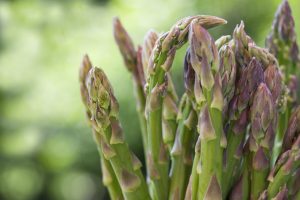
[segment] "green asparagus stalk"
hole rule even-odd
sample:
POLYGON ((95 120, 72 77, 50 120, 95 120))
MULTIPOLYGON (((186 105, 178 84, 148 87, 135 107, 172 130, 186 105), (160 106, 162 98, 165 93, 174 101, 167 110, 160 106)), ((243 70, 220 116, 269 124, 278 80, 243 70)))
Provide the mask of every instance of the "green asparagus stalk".
MULTIPOLYGON (((255 57, 258 63, 264 71, 261 81, 265 82, 272 93, 273 100, 276 104, 278 108, 282 107, 283 101, 281 98, 283 88, 282 83, 281 74, 278 68, 277 62, 275 58, 269 53, 264 49, 257 47, 253 41, 245 32, 243 23, 241 23, 235 30, 233 35, 236 60, 239 67, 237 76, 239 77, 244 68, 252 57, 255 57)), ((236 175, 239 175, 238 170, 237 170, 240 162, 241 154, 241 150, 237 151, 239 156, 235 156, 235 162, 230 161, 234 154, 229 152, 226 156, 229 155, 229 159, 225 159, 229 161, 229 170, 225 170, 224 177, 227 175, 227 180, 224 181, 225 188, 228 185, 227 182, 235 182, 236 175), (234 171, 237 171, 231 176, 231 170, 233 165, 236 165, 234 171)), ((245 117, 244 126, 239 130, 244 130, 243 138, 241 137, 232 137, 230 125, 227 135, 228 139, 228 143, 226 151, 230 152, 231 149, 235 149, 242 148, 243 142, 239 143, 236 141, 243 141, 245 137, 245 133, 246 127, 248 122, 245 117)), ((244 169, 244 173, 240 179, 240 184, 247 184, 249 183, 241 180, 245 180, 244 176, 248 176, 248 169, 244 169)), ((257 77, 257 75, 253 75, 246 79, 247 80, 254 79, 251 77, 257 77)), ((234 107, 235 97, 233 97, 231 107, 234 107)), ((237 82, 238 86, 242 85, 241 90, 243 90, 243 84, 237 82)), ((240 185, 239 191, 246 186, 240 185)), ((231 188, 230 183, 227 188, 231 188)), ((231 112, 231 115, 235 113, 237 112, 231 112)), ((247 159, 243 163, 248 162, 247 159)), ((224 191, 228 193, 228 189, 224 191)), ((248 197, 244 196, 245 200, 248 197)), ((257 74, 263 74, 261 72, 257 74)), ((232 125, 232 122, 228 123, 232 125)))
POLYGON ((93 128, 99 133, 101 150, 105 159, 109 160, 118 180, 125 199, 150 199, 150 197, 147 189, 147 185, 140 169, 141 168, 141 164, 135 156, 129 149, 123 138, 122 131, 118 117, 119 113, 118 102, 114 96, 112 88, 107 78, 102 70, 98 68, 92 68, 89 72, 86 82, 86 86, 88 90, 89 98, 88 106, 92 117, 91 119, 93 128))
MULTIPOLYGON (((288 193, 289 192, 286 185, 282 186, 284 187, 281 187, 279 191, 276 195, 276 196, 273 197, 272 200, 287 200, 289 196, 288 193)), ((271 198, 268 198, 268 192, 266 189, 260 196, 258 200, 267 200, 271 198)))
POLYGON ((249 139, 249 146, 251 161, 251 199, 257 199, 264 190, 268 184, 265 181, 268 175, 270 169, 272 150, 275 137, 276 107, 275 103, 273 101, 272 95, 265 83, 261 83, 256 92, 254 97, 253 104, 251 108, 251 123, 249 139))
MULTIPOLYGON (((287 151, 291 149, 293 144, 299 135, 299 131, 300 111, 300 107, 297 107, 291 115, 286 132, 285 132, 282 144, 282 148, 281 153, 282 154, 287 151)), ((291 197, 296 195, 297 191, 299 191, 300 188, 299 183, 300 171, 298 168, 295 173, 291 177, 288 182, 289 194, 291 197)))
POLYGON ((248 116, 250 111, 249 107, 253 97, 254 92, 260 83, 264 81, 262 65, 254 58, 250 62, 248 66, 241 71, 240 77, 237 83, 237 88, 233 97, 229 105, 229 126, 227 134, 227 147, 224 153, 225 158, 224 159, 225 161, 223 171, 223 197, 225 198, 233 184, 239 176, 241 168, 240 167, 242 156, 242 150, 245 138, 246 138, 246 129, 249 122, 248 116))
POLYGON ((292 15, 291 9, 287 0, 284 0, 277 10, 273 24, 272 30, 266 41, 266 45, 272 54, 274 54, 278 60, 279 63, 284 74, 284 81, 288 88, 288 94, 289 98, 285 109, 283 109, 279 116, 279 120, 276 137, 276 152, 277 154, 273 156, 276 157, 280 151, 281 144, 284 133, 287 127, 288 121, 293 105, 300 96, 296 94, 299 93, 298 82, 299 82, 298 78, 300 74, 299 66, 300 66, 299 52, 295 30, 295 24, 292 15))
MULTIPOLYGON (((194 110, 197 112, 200 112, 202 104, 205 100, 201 90, 200 89, 199 80, 195 78, 195 72, 191 64, 190 55, 190 48, 188 48, 186 52, 184 63, 184 79, 185 93, 194 110)), ((197 195, 199 178, 197 170, 198 162, 199 164, 200 154, 200 142, 201 138, 199 136, 198 139, 194 149, 195 153, 193 160, 193 162, 191 174, 189 180, 188 186, 186 192, 185 199, 188 200, 195 200, 197 199, 197 195)), ((179 112, 179 117, 180 115, 183 112, 179 112)), ((185 96, 182 97, 185 98, 185 96)))
POLYGON ((220 24, 225 24, 224 20, 216 17, 208 16, 197 16, 185 18, 176 23, 170 31, 162 35, 157 41, 154 49, 153 49, 151 58, 149 61, 148 75, 149 73, 147 95, 147 105, 146 114, 148 125, 148 146, 149 150, 147 155, 150 169, 150 178, 152 182, 151 187, 151 191, 153 191, 152 199, 167 199, 169 195, 164 191, 168 191, 168 161, 162 158, 161 154, 166 151, 162 141, 162 127, 161 123, 162 119, 162 94, 166 87, 165 78, 166 74, 169 70, 172 64, 173 52, 180 47, 186 42, 190 24, 193 19, 207 28, 213 27, 220 24))
MULTIPOLYGON (((105 159, 101 150, 100 146, 101 142, 99 137, 97 137, 100 133, 93 129, 93 133, 94 139, 98 147, 98 151, 101 159, 101 163, 102 175, 103 184, 108 188, 109 194, 112 200, 119 200, 123 199, 123 197, 121 189, 115 174, 109 161, 105 159)), ((88 89, 87 89, 86 85, 86 81, 88 73, 92 67, 89 57, 86 54, 83 59, 79 74, 80 84, 80 89, 81 93, 82 101, 85 106, 87 119, 91 126, 91 121, 92 115, 88 107, 89 101, 88 89)))
POLYGON ((142 49, 140 48, 136 51, 132 40, 118 18, 113 19, 113 29, 115 40, 119 48, 120 52, 123 57, 124 63, 129 72, 132 73, 135 96, 137 104, 136 104, 139 121, 141 129, 143 145, 145 156, 147 151, 147 125, 145 117, 145 107, 146 99, 144 91, 145 79, 144 71, 143 67, 142 58, 142 49))
POLYGON ((295 23, 292 14, 290 6, 287 0, 283 0, 282 4, 279 7, 274 18, 272 30, 266 41, 266 45, 272 54, 274 54, 282 68, 285 75, 285 80, 288 84, 291 75, 299 74, 296 72, 299 71, 299 52, 296 35, 295 30, 295 23))
POLYGON ((97 147, 100 157, 101 161, 102 179, 103 184, 106 186, 109 192, 110 198, 113 200, 120 200, 124 199, 120 185, 118 181, 115 173, 112 167, 110 162, 104 156, 101 147, 101 140, 100 133, 98 132, 94 129, 92 129, 93 133, 93 137, 95 142, 96 142, 97 147))
POLYGON ((300 137, 298 137, 296 141, 294 143, 290 150, 288 150, 282 154, 271 172, 268 179, 270 183, 268 187, 268 198, 273 198, 277 193, 280 189, 282 187, 291 179, 294 173, 300 166, 300 137))
POLYGON ((170 174, 170 190, 169 195, 170 193, 169 199, 184 199, 186 190, 188 183, 192 165, 193 155, 193 148, 192 148, 195 136, 194 133, 195 133, 196 119, 196 114, 192 107, 192 105, 186 94, 184 94, 181 100, 178 116, 177 121, 178 119, 178 125, 175 142, 171 152, 172 158, 172 162, 170 174))
POLYGON ((276 104, 277 109, 279 112, 277 128, 276 139, 275 145, 273 149, 272 164, 274 164, 275 160, 278 156, 280 152, 281 146, 282 138, 278 136, 278 132, 285 131, 281 129, 283 127, 282 124, 285 124, 286 119, 281 118, 283 117, 282 113, 284 113, 284 118, 289 117, 286 115, 287 103, 287 98, 288 100, 287 94, 288 90, 284 84, 282 72, 279 68, 278 63, 275 57, 270 53, 266 49, 258 47, 254 45, 249 45, 249 51, 251 56, 254 56, 261 62, 264 69, 264 73, 265 81, 272 94, 274 103, 276 104))
POLYGON ((250 154, 249 147, 249 141, 247 141, 243 150, 245 150, 243 152, 245 159, 243 160, 241 170, 242 172, 236 184, 233 186, 231 191, 229 197, 230 200, 248 200, 250 195, 250 187, 251 183, 250 178, 250 170, 249 165, 251 165, 249 154, 250 154))
POLYGON ((249 47, 249 51, 250 55, 256 58, 261 63, 264 70, 265 83, 266 83, 272 94, 273 100, 276 105, 277 109, 280 111, 284 109, 285 109, 286 99, 285 92, 285 85, 284 85, 282 72, 279 67, 277 59, 270 53, 269 53, 267 49, 262 48, 252 44, 250 44, 249 47))
POLYGON ((217 49, 213 40, 207 31, 195 21, 192 21, 189 34, 191 65, 195 71, 195 81, 199 84, 205 99, 204 106, 199 117, 198 127, 201 139, 201 151, 200 160, 201 170, 199 174, 198 195, 198 199, 221 199, 222 197, 221 183, 222 179, 222 154, 223 144, 221 139, 223 136, 223 123, 222 119, 223 99, 220 76, 218 73, 219 67, 217 49))

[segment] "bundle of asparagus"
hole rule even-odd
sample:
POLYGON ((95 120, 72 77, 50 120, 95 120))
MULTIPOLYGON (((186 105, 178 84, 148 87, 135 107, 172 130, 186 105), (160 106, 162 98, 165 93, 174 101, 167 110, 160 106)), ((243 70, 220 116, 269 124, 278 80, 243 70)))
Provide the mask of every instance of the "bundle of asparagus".
POLYGON ((141 46, 135 47, 130 37, 118 18, 114 19, 113 27, 115 39, 124 60, 125 65, 132 76, 146 164, 146 179, 141 170, 142 164, 129 148, 124 139, 118 113, 119 107, 112 88, 103 70, 92 66, 88 56, 84 57, 80 70, 80 85, 83 102, 86 108, 86 114, 100 153, 104 185, 107 186, 111 199, 152 199, 156 200, 175 199, 204 199, 208 200, 229 199, 237 200, 244 199, 274 199, 278 200, 289 199, 300 199, 300 109, 297 105, 300 93, 298 82, 300 74, 300 60, 293 19, 288 2, 284 0, 277 11, 271 32, 266 41, 267 48, 258 47, 245 30, 243 21, 235 27, 232 36, 223 36, 215 41, 206 29, 227 23, 222 18, 202 15, 187 17, 179 21, 166 33, 159 34, 152 30, 147 33, 141 46), (178 98, 173 82, 170 70, 177 50, 188 42, 188 46, 184 60, 183 69, 185 93, 178 98))

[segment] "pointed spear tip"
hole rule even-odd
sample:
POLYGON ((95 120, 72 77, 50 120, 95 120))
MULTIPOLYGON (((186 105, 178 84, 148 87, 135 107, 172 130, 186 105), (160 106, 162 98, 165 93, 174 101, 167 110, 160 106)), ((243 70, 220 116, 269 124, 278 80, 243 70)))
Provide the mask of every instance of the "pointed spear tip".
POLYGON ((88 55, 86 53, 83 57, 81 65, 79 69, 79 79, 83 84, 86 79, 89 72, 92 67, 92 65, 88 55))

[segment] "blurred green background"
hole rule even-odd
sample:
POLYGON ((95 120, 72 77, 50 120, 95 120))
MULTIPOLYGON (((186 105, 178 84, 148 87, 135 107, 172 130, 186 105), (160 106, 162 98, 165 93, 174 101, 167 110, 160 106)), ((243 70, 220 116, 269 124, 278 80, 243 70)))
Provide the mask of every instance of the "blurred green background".
MULTIPOLYGON (((270 29, 273 17, 280 0, 150 0, 30 0, 0 0, 0 199, 9 200, 49 199, 54 200, 79 200, 108 199, 107 193, 101 182, 101 173, 97 151, 92 139, 91 132, 87 125, 83 106, 80 100, 78 77, 78 68, 84 54, 88 53, 94 65, 104 68, 114 87, 116 95, 121 105, 121 119, 126 135, 131 147, 142 160, 141 140, 135 110, 135 105, 130 77, 123 65, 122 61, 112 35, 112 18, 118 15, 134 40, 135 44, 141 43, 144 35, 150 27, 160 31, 167 31, 170 26, 183 16, 198 14, 209 14, 219 16, 228 20, 228 24, 210 31, 215 38, 225 34, 231 34, 234 27, 240 20, 244 20, 247 32, 254 38, 257 43, 263 46, 265 38, 270 29)), ((182 60, 185 50, 180 50, 176 59, 173 74, 178 92, 182 93, 182 60)), ((296 23, 297 31, 300 35, 300 0, 290 0, 296 23)))

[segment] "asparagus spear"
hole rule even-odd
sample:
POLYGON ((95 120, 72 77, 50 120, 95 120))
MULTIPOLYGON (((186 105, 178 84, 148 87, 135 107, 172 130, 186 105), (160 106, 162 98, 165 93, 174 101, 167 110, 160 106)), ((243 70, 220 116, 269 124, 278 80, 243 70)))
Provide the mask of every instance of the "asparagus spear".
POLYGON ((88 106, 91 113, 91 120, 93 128, 100 133, 98 136, 101 142, 100 146, 104 157, 109 160, 118 180, 125 199, 150 199, 150 197, 147 189, 147 185, 140 169, 142 165, 129 149, 123 138, 122 131, 118 118, 119 113, 118 102, 114 96, 112 88, 107 78, 102 70, 98 68, 92 68, 89 72, 86 82, 86 86, 88 90, 89 98, 88 106))
POLYGON ((273 152, 272 163, 274 163, 276 158, 277 158, 280 151, 282 139, 278 132, 284 131, 281 129, 283 127, 282 124, 286 124, 285 119, 281 118, 283 117, 282 113, 287 116, 285 113, 287 106, 287 89, 285 85, 284 85, 282 73, 279 68, 278 63, 275 57, 266 50, 266 49, 258 47, 254 45, 250 45, 249 48, 250 55, 255 56, 263 65, 264 71, 265 81, 272 94, 274 103, 275 103, 277 108, 279 112, 278 121, 277 127, 276 140, 273 152))
POLYGON ((264 81, 263 72, 261 64, 254 58, 253 58, 247 67, 243 69, 240 79, 237 83, 237 88, 235 94, 230 103, 230 108, 229 113, 233 116, 229 122, 229 129, 227 135, 227 147, 225 151, 225 165, 223 169, 223 174, 224 178, 223 183, 224 199, 238 176, 239 176, 240 164, 242 156, 242 150, 244 142, 246 135, 246 128, 248 124, 249 120, 248 116, 250 111, 250 101, 252 101, 253 95, 257 88, 260 83, 264 81))
MULTIPOLYGON (((190 55, 190 48, 188 48, 185 58, 184 63, 184 82, 186 93, 182 96, 180 106, 180 110, 177 117, 179 122, 177 123, 179 124, 176 136, 176 142, 174 145, 172 153, 173 156, 171 172, 171 181, 170 194, 172 194, 174 190, 178 192, 179 199, 183 199, 184 196, 186 200, 187 199, 195 199, 197 195, 198 176, 196 172, 196 166, 191 167, 193 162, 193 165, 197 165, 198 162, 199 152, 195 152, 197 155, 194 156, 194 163, 193 160, 193 151, 195 135, 194 135, 196 123, 196 114, 195 110, 199 110, 200 105, 198 92, 199 85, 199 81, 196 81, 195 76, 195 72, 191 66, 190 55), (192 173, 194 175, 189 175, 192 173)), ((171 196, 175 198, 176 194, 171 196)))
MULTIPOLYGON (((299 135, 299 129, 300 111, 300 107, 297 107, 291 115, 286 132, 285 132, 282 144, 282 148, 281 153, 282 154, 290 149, 295 141, 299 135)), ((300 171, 298 168, 295 173, 291 177, 288 182, 289 194, 291 197, 296 195, 297 193, 300 189, 299 183, 300 171)))
MULTIPOLYGON (((121 189, 115 174, 109 161, 105 159, 101 150, 100 145, 101 142, 99 137, 97 137, 97 135, 101 134, 94 129, 93 128, 93 133, 94 139, 98 147, 98 150, 101 160, 102 176, 103 184, 108 188, 109 194, 112 200, 119 200, 123 199, 123 197, 121 189)), ((88 107, 89 101, 88 88, 87 90, 86 84, 86 80, 88 73, 92 67, 89 57, 86 54, 83 59, 79 74, 81 95, 83 104, 85 105, 86 113, 87 118, 91 126, 91 121, 92 115, 88 107)))
MULTIPOLYGON (((174 141, 176 129, 177 127, 176 117, 178 109, 177 108, 177 103, 178 99, 173 83, 172 78, 170 73, 168 73, 167 76, 167 86, 168 84, 167 91, 165 97, 163 101, 163 105, 162 130, 162 135, 164 143, 168 146, 170 152, 170 150, 174 141)), ((158 39, 158 35, 155 31, 151 30, 145 35, 144 41, 142 49, 142 59, 144 75, 147 80, 148 78, 148 64, 151 54, 152 51, 155 45, 156 40, 158 39)), ((175 55, 175 50, 172 55, 171 55, 168 63, 165 64, 173 63, 172 62, 175 55)))
POLYGON ((231 93, 229 97, 234 93, 232 98, 228 98, 229 104, 229 109, 224 115, 226 119, 224 123, 228 125, 227 136, 227 147, 224 153, 224 162, 225 160, 223 171, 223 198, 225 198, 233 184, 240 174, 240 167, 242 156, 242 150, 246 134, 246 128, 249 122, 248 115, 250 102, 257 87, 260 83, 264 81, 262 64, 250 55, 249 46, 255 42, 247 35, 244 29, 244 24, 242 21, 241 24, 236 27, 233 33, 233 39, 228 48, 234 49, 235 55, 234 55, 236 66, 236 89, 229 87, 228 88, 231 93))
POLYGON ((230 200, 248 200, 250 195, 250 186, 251 182, 250 181, 250 173, 249 166, 251 162, 250 161, 249 152, 250 154, 249 147, 249 142, 248 140, 244 147, 244 151, 243 153, 245 158, 242 163, 242 171, 241 175, 238 180, 236 184, 233 186, 230 194, 229 197, 230 200))
POLYGON ((251 123, 249 139, 249 146, 251 161, 251 199, 257 199, 266 187, 266 179, 270 169, 271 158, 273 145, 275 137, 276 107, 273 101, 272 95, 265 83, 261 83, 256 92, 254 97, 253 104, 251 108, 251 123))
MULTIPOLYGON (((189 100, 193 108, 196 112, 200 112, 203 101, 205 101, 204 97, 200 88, 198 77, 196 80, 195 76, 195 72, 191 64, 190 55, 190 47, 189 47, 186 52, 184 63, 184 79, 185 93, 189 100)), ((193 199, 191 200, 196 200, 197 198, 198 185, 199 179, 197 169, 200 157, 200 142, 201 138, 199 136, 196 144, 195 147, 195 156, 194 154, 192 169, 188 185, 186 192, 185 199, 188 200, 193 199)), ((179 115, 179 117, 181 113, 180 111, 179 115)), ((185 97, 184 95, 183 98, 185 97)))
POLYGON ((282 154, 271 172, 268 179, 270 183, 268 187, 268 198, 272 198, 276 195, 280 188, 284 186, 292 177, 294 173, 300 166, 300 137, 299 135, 296 141, 295 141, 290 150, 288 150, 282 154))
MULTIPOLYGON (((288 200, 288 195, 289 197, 288 192, 289 192, 286 185, 283 185, 285 186, 281 187, 279 191, 276 195, 276 196, 273 197, 272 200, 288 200)), ((266 189, 260 196, 258 200, 266 200, 271 198, 268 198, 268 193, 266 189)))
POLYGON ((201 139, 201 153, 199 161, 202 169, 199 174, 198 195, 198 199, 221 199, 222 197, 221 185, 222 177, 222 147, 222 142, 221 138, 223 135, 223 123, 222 119, 223 99, 220 76, 218 73, 218 62, 217 49, 212 38, 206 30, 195 21, 192 21, 190 28, 189 37, 191 52, 190 50, 191 65, 195 72, 195 82, 199 84, 205 99, 204 106, 199 117, 198 127, 201 139))
POLYGON ((141 131, 142 135, 143 145, 145 156, 147 151, 147 125, 144 113, 145 111, 145 105, 146 99, 144 91, 145 79, 144 71, 142 61, 142 49, 140 48, 136 51, 132 40, 118 18, 114 18, 113 23, 113 29, 115 40, 118 46, 126 67, 131 74, 132 74, 135 96, 137 104, 136 104, 141 131))
POLYGON ((276 136, 277 152, 280 152, 280 148, 283 135, 286 129, 291 110, 297 99, 297 93, 299 93, 298 82, 299 82, 298 78, 300 74, 299 67, 300 65, 299 52, 295 30, 295 25, 290 6, 287 0, 283 0, 276 13, 275 18, 273 22, 272 30, 266 41, 266 45, 272 54, 274 54, 278 60, 279 63, 284 74, 284 81, 288 88, 288 96, 289 96, 287 104, 286 109, 283 109, 279 116, 278 130, 276 136))
POLYGON ((196 123, 196 114, 192 107, 192 105, 186 94, 184 94, 181 100, 178 116, 177 121, 178 119, 178 126, 176 134, 176 138, 171 152, 172 158, 172 162, 170 174, 170 190, 169 195, 170 193, 169 199, 184 199, 186 190, 188 184, 189 176, 191 171, 193 154, 192 149, 194 139, 194 135, 196 123))
POLYGON ((285 79, 286 83, 289 82, 290 75, 298 74, 299 60, 300 62, 299 55, 299 50, 295 30, 295 23, 292 14, 290 6, 287 0, 283 0, 276 13, 273 23, 272 30, 266 41, 266 45, 272 54, 274 54, 278 60, 279 63, 282 67, 285 75, 285 79))
POLYGON ((196 20, 206 28, 213 27, 220 24, 225 24, 224 20, 216 17, 208 16, 195 16, 185 18, 176 23, 170 31, 162 35, 157 41, 154 49, 153 49, 151 58, 149 62, 148 74, 149 74, 147 94, 147 107, 146 111, 148 124, 148 135, 149 151, 147 155, 150 166, 150 178, 152 182, 151 187, 154 194, 153 199, 168 199, 167 195, 165 191, 168 191, 168 164, 167 160, 162 160, 160 154, 165 151, 162 141, 162 128, 161 124, 162 114, 162 93, 165 89, 165 77, 172 64, 172 60, 173 52, 180 47, 186 42, 190 24, 192 20, 196 20))

